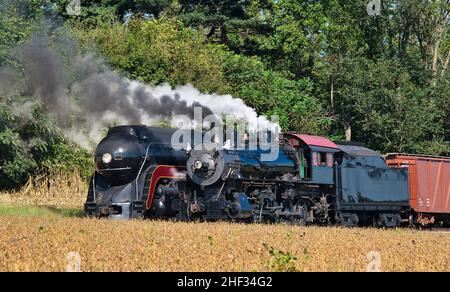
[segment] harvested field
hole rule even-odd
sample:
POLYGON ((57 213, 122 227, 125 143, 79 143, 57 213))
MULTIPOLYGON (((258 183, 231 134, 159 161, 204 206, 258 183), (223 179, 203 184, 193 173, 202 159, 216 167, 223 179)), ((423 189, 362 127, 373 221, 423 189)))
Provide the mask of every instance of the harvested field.
POLYGON ((393 271, 450 271, 450 255, 444 247, 450 246, 450 234, 445 232, 428 232, 405 229, 394 230, 311 227, 298 227, 282 225, 254 225, 223 223, 177 223, 161 221, 140 221, 118 222, 80 218, 87 187, 76 175, 69 178, 60 178, 49 181, 32 180, 21 192, 10 194, 0 194, 0 271, 66 271, 70 252, 80 253, 82 271, 365 271, 370 270, 393 271))
POLYGON ((76 252, 81 255, 81 271, 364 271, 368 270, 395 271, 450 271, 450 255, 444 247, 450 246, 450 234, 403 230, 359 229, 257 225, 218 223, 182 223, 147 221, 115 222, 103 220, 92 220, 80 218, 1 216, 0 221, 0 271, 65 271, 67 267, 67 256, 69 252, 76 252), (377 262, 378 254, 381 261, 377 262))

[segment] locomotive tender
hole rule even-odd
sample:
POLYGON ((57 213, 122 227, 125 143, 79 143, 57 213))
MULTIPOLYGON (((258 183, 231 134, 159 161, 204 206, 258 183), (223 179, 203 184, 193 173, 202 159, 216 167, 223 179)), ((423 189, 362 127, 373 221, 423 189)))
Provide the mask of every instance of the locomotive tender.
MULTIPOLYGON (((121 126, 110 129, 105 139, 99 144, 95 154, 96 170, 91 180, 85 211, 90 217, 107 217, 113 219, 150 218, 185 220, 228 220, 248 222, 285 222, 295 224, 340 224, 346 226, 369 225, 392 227, 415 223, 417 216, 409 203, 409 176, 407 167, 397 165, 388 166, 382 156, 372 150, 356 145, 336 144, 326 138, 292 133, 281 134, 278 159, 271 161, 261 161, 262 149, 226 149, 218 148, 211 150, 172 149, 171 139, 176 130, 141 126, 121 126)), ((194 131, 189 130, 188 134, 195 135, 194 131)))

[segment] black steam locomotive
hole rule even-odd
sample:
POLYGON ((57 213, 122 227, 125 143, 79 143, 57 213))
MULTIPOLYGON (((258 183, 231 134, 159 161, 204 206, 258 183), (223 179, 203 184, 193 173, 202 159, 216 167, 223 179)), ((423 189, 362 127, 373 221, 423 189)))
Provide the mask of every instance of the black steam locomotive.
MULTIPOLYGON (((110 129, 107 136, 99 145, 96 151, 96 171, 92 178, 85 208, 87 215, 94 217, 106 217, 114 219, 149 218, 187 220, 228 220, 248 222, 286 222, 296 224, 340 224, 345 226, 370 225, 392 227, 411 222, 408 186, 408 174, 406 169, 388 167, 383 157, 369 149, 357 145, 335 144, 326 138, 288 133, 283 134, 280 140, 278 158, 273 161, 262 161, 260 157, 264 150, 247 148, 239 150, 218 148, 210 150, 173 149, 171 145, 172 136, 176 130, 138 126, 121 126, 110 129)), ((195 135, 194 131, 189 131, 188 135, 195 135)))

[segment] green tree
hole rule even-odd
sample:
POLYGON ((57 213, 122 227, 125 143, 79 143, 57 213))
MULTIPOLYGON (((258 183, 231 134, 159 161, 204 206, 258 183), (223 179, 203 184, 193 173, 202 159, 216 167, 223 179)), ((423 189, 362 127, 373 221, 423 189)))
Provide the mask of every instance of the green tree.
POLYGON ((409 74, 400 66, 399 62, 387 60, 375 62, 362 58, 358 60, 343 60, 339 65, 339 70, 334 75, 336 87, 335 98, 335 104, 338 123, 340 130, 350 126, 353 134, 353 140, 366 142, 370 147, 385 152, 407 152, 431 154, 449 154, 448 131, 445 126, 448 109, 441 106, 435 101, 439 100, 448 104, 448 98, 443 98, 442 93, 448 86, 448 82, 441 84, 442 88, 421 87, 414 84, 409 74))
POLYGON ((92 172, 90 155, 85 151, 69 144, 57 128, 51 123, 45 110, 40 103, 35 103, 15 101, 11 103, 0 103, 0 147, 2 150, 0 153, 0 189, 5 189, 16 188, 26 182, 30 176, 40 173, 69 172, 80 172, 86 180, 92 172))
POLYGON ((17 79, 22 80, 20 77, 21 65, 17 58, 22 44, 35 32, 43 27, 42 16, 53 13, 49 1, 40 0, 28 1, 11 1, 1 0, 0 11, 0 150, 0 190, 17 188, 27 181, 29 177, 36 174, 63 171, 67 172, 80 171, 86 180, 90 174, 92 162, 88 153, 70 144, 54 125, 42 105, 28 96, 21 94, 25 91, 22 87, 23 84, 15 84, 17 79))
POLYGON ((331 122, 323 110, 320 102, 312 95, 313 87, 313 83, 307 78, 299 80, 292 80, 284 76, 280 73, 265 69, 263 63, 254 57, 252 58, 239 55, 230 55, 224 64, 226 80, 232 85, 234 95, 243 99, 247 105, 251 106, 260 113, 268 116, 275 115, 279 115, 281 125, 284 130, 291 130, 311 134, 319 134, 326 135, 331 122))
POLYGON ((0 66, 9 65, 16 65, 11 57, 11 50, 19 44, 25 41, 36 28, 36 21, 46 12, 41 8, 48 2, 45 0, 34 0, 30 1, 22 0, 0 0, 0 66))
POLYGON ((147 21, 140 18, 134 18, 126 26, 117 21, 113 26, 107 25, 100 26, 93 30, 80 29, 77 33, 86 45, 95 42, 97 47, 107 58, 114 67, 129 74, 130 78, 142 81, 153 85, 167 82, 173 85, 182 85, 190 83, 205 92, 226 92, 228 88, 224 85, 221 67, 225 56, 225 51, 223 46, 205 43, 205 38, 202 34, 189 28, 185 28, 181 21, 174 19, 155 19, 147 21))

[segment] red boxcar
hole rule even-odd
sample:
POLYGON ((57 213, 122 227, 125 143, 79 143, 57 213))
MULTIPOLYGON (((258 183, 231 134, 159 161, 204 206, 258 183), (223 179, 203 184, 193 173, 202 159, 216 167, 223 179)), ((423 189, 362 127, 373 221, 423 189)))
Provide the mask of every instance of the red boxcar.
POLYGON ((417 215, 417 221, 424 225, 436 222, 434 220, 441 220, 448 221, 450 214, 450 158, 444 157, 425 156, 404 154, 388 154, 386 160, 388 165, 394 167, 407 167, 409 171, 410 206, 417 215))

